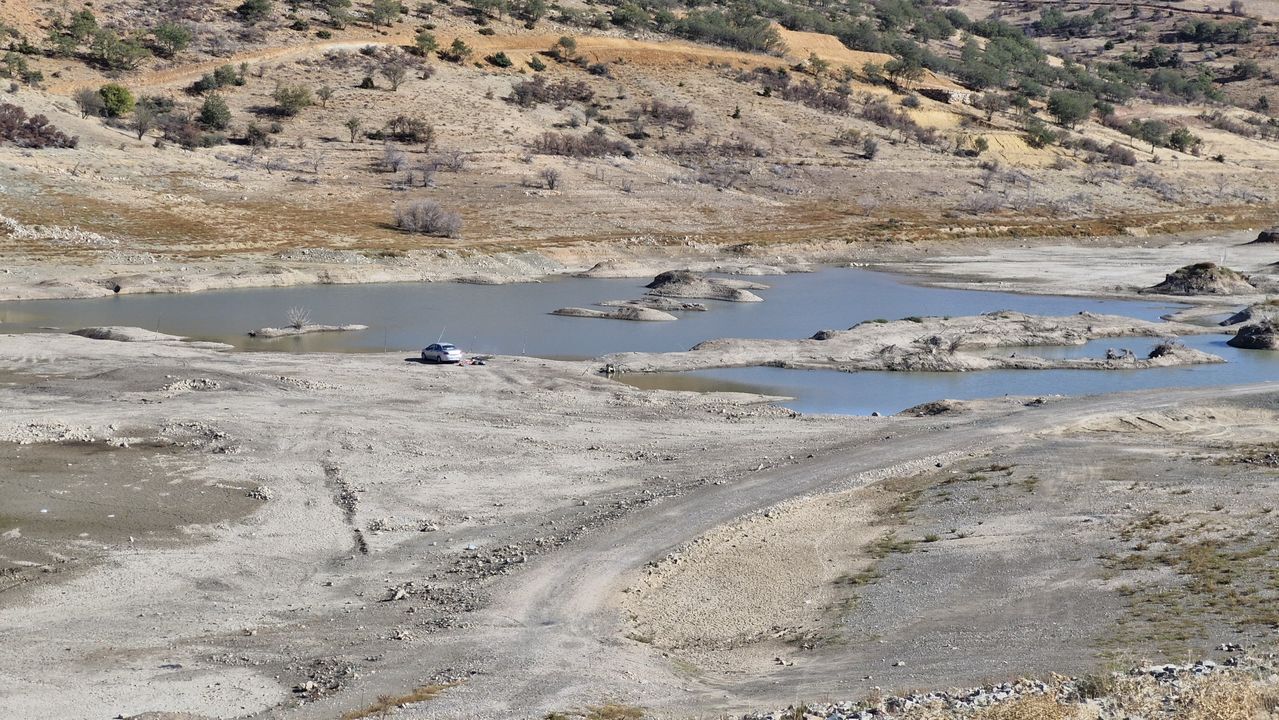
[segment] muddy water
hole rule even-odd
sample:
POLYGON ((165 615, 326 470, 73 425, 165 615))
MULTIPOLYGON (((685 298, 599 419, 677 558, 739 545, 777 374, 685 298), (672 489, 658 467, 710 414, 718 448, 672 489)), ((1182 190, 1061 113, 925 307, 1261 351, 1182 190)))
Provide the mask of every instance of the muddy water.
POLYGON ((204 461, 175 449, 147 447, 116 448, 98 444, 29 444, 0 443, 0 572, 93 557, 106 546, 133 543, 153 544, 179 541, 186 537, 180 528, 195 523, 205 524, 241 518, 260 506, 261 502, 247 497, 243 488, 221 487, 196 478, 204 461))

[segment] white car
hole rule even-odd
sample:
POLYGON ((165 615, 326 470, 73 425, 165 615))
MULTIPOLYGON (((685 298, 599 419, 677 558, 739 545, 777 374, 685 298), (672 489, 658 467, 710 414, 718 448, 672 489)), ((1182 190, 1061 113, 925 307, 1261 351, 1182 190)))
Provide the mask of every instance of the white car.
POLYGON ((421 351, 421 357, 423 362, 441 363, 457 363, 462 361, 463 357, 463 353, 455 345, 447 343, 436 343, 428 346, 421 351))

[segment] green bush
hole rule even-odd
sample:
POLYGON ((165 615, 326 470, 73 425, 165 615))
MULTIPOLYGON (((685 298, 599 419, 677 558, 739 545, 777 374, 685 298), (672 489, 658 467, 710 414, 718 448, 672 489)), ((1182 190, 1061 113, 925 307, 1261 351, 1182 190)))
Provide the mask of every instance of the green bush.
POLYGON ((232 117, 231 112, 225 100, 220 95, 210 95, 203 102, 199 116, 200 123, 210 130, 224 130, 228 128, 232 117))
POLYGON ((485 58, 488 63, 501 68, 508 68, 512 67, 513 63, 509 57, 503 52, 499 52, 485 58))
POLYGON ((99 91, 103 104, 103 112, 109 117, 121 117, 133 111, 136 104, 135 96, 124 86, 115 83, 111 83, 101 87, 99 91))
POLYGON ((245 0, 235 10, 236 14, 244 21, 250 24, 256 23, 266 19, 270 16, 273 8, 273 4, 271 0, 245 0))

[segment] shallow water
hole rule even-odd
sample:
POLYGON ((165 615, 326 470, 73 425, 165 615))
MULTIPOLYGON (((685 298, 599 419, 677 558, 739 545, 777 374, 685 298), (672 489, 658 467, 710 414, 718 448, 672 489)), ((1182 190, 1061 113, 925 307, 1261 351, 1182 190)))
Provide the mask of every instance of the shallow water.
MULTIPOLYGON (((923 403, 941 399, 972 399, 1004 396, 1081 395, 1166 387, 1203 387, 1279 379, 1279 352, 1237 350, 1226 345, 1225 334, 1182 338, 1185 345, 1224 357, 1228 363, 1138 370, 999 370, 949 373, 868 371, 847 373, 831 370, 794 370, 766 367, 724 369, 679 373, 631 374, 618 376, 622 382, 649 389, 751 392, 794 398, 780 404, 801 412, 865 415, 874 412, 892 414, 923 403)), ((1131 349, 1142 358, 1158 340, 1142 338, 1118 338, 1094 341, 1082 347, 1016 348, 1016 354, 1061 357, 1103 357, 1107 347, 1131 349)))
POLYGON ((638 298, 644 293, 643 279, 564 279, 547 282, 489 286, 448 283, 410 283, 312 286, 235 290, 169 295, 126 295, 94 300, 53 300, 0 303, 0 332, 33 331, 49 326, 70 330, 97 325, 131 325, 172 334, 230 343, 241 349, 301 352, 361 352, 391 350, 417 350, 441 337, 473 352, 561 357, 594 357, 616 351, 683 351, 702 341, 718 337, 777 338, 806 337, 821 329, 843 329, 870 319, 896 319, 913 315, 968 315, 1003 309, 1050 315, 1071 314, 1086 310, 1154 320, 1176 307, 1157 303, 927 288, 911 285, 903 277, 857 269, 827 269, 815 273, 751 279, 773 286, 757 292, 767 300, 761 304, 705 301, 710 311, 681 313, 677 322, 648 323, 552 316, 549 312, 565 306, 590 307, 603 300, 638 298), (263 326, 286 326, 289 307, 307 307, 315 324, 369 324, 368 330, 265 340, 248 338, 246 333, 263 326))
MULTIPOLYGON (((456 343, 469 352, 582 358, 627 351, 680 351, 712 338, 801 338, 821 329, 844 329, 866 320, 932 315, 959 316, 1008 309, 1048 316, 1090 311, 1156 320, 1181 306, 1143 301, 1111 300, 920 287, 901 276, 855 269, 827 269, 814 273, 749 279, 770 285, 761 304, 704 301, 710 311, 681 313, 679 321, 654 323, 559 317, 548 313, 566 306, 592 307, 598 301, 642 297, 643 279, 572 279, 494 286, 447 283, 405 283, 232 290, 173 295, 128 295, 96 300, 59 300, 0 303, 0 331, 34 332, 49 326, 70 330, 93 325, 134 325, 167 333, 229 343, 241 349, 304 352, 415 351, 439 338, 456 343), (297 306, 308 308, 312 322, 327 324, 366 323, 368 330, 265 340, 247 337, 247 332, 265 325, 286 325, 288 309, 297 306)), ((1185 343, 1227 358, 1228 364, 1129 371, 1021 370, 944 373, 839 372, 748 368, 684 373, 622 376, 625 382, 647 388, 757 392, 796 398, 785 405, 802 411, 852 414, 889 413, 940 398, 965 399, 1006 395, 1084 394, 1169 386, 1199 386, 1268 380, 1279 377, 1279 353, 1236 350, 1225 345, 1226 335, 1187 338, 1185 343)), ((1098 340, 1083 346, 1017 349, 1008 351, 1050 357, 1102 357, 1107 347, 1127 348, 1144 357, 1157 340, 1142 338, 1098 340)))

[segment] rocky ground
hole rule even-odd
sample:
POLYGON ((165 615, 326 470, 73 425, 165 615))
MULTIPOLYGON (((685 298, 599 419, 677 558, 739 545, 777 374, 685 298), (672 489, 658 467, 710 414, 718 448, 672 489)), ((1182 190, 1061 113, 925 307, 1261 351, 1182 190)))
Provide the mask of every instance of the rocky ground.
POLYGON ((1245 531, 1273 488, 1265 448, 1274 442, 1275 401, 1267 388, 1179 391, 1097 399, 948 404, 895 418, 802 417, 749 396, 636 391, 594 375, 595 365, 500 357, 485 366, 423 366, 396 355, 313 357, 233 352, 115 329, 83 336, 44 334, 0 338, 3 462, 29 481, 6 485, 0 630, 6 641, 3 712, 31 717, 98 717, 165 709, 209 716, 336 717, 388 702, 406 717, 528 717, 618 703, 660 715, 784 705, 796 698, 861 697, 877 687, 901 689, 980 683, 1028 673, 1088 672, 1112 654, 1208 652, 1219 642, 1260 643, 1264 607, 1253 601, 1223 611, 1182 571, 1160 574, 1162 538, 1142 538, 1152 513, 1166 513, 1188 549, 1207 537, 1201 518, 1217 518, 1222 553, 1248 551, 1236 583, 1266 583, 1269 552, 1245 531), (1170 591, 1186 609, 1172 619, 1153 611, 1170 591), (1142 543, 1148 560, 1126 559, 1142 543))

